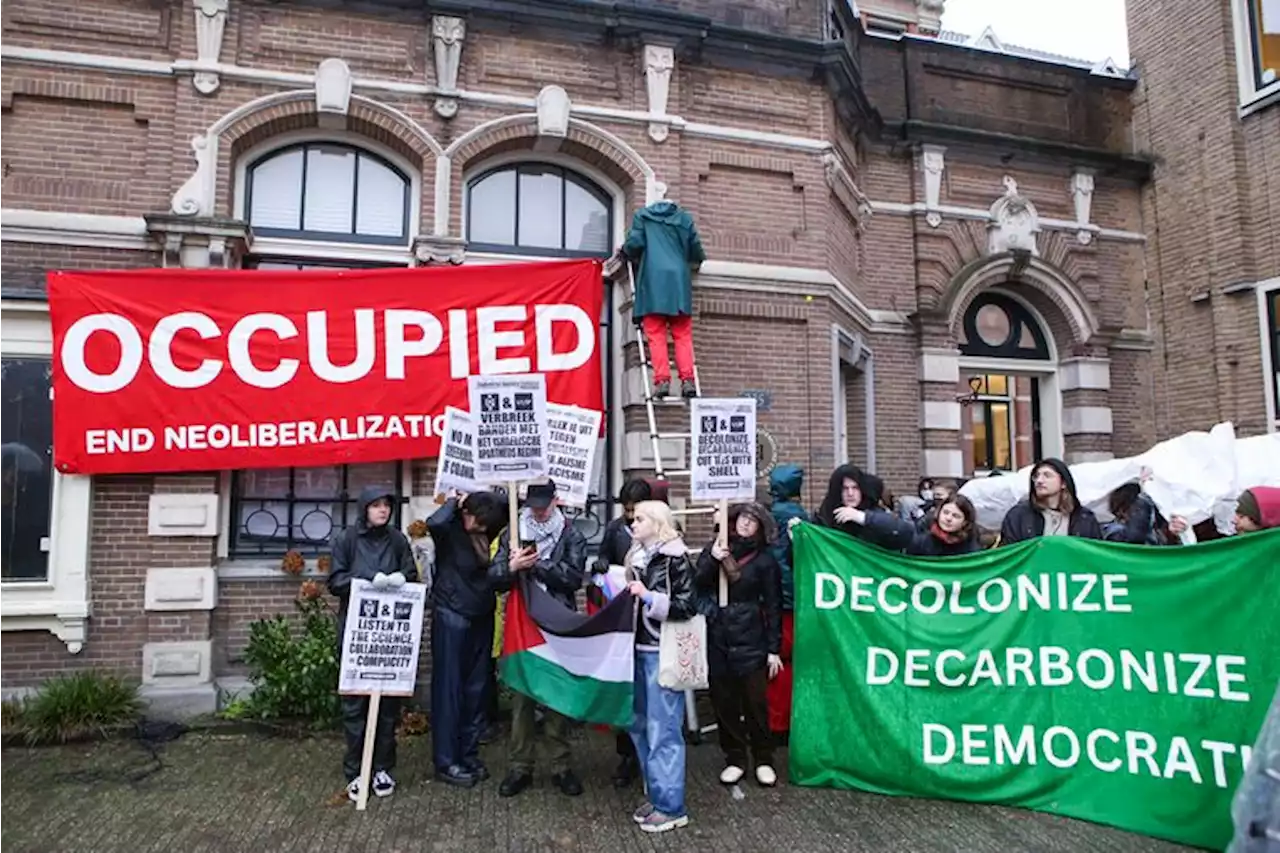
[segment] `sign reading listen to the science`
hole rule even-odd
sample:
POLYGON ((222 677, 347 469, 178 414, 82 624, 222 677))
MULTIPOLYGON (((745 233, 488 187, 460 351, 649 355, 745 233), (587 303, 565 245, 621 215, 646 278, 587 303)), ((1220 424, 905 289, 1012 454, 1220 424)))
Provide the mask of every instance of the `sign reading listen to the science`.
POLYGON ((797 784, 856 788, 881 793, 1018 805, 1109 824, 1185 843, 1221 849, 1231 835, 1230 803, 1280 675, 1280 607, 1275 596, 1257 594, 1280 581, 1280 532, 1260 533, 1188 547, 1137 547, 1055 536, 947 560, 912 559, 863 544, 841 533, 803 524, 794 531, 796 582, 795 686, 789 766, 797 784))
POLYGON ((550 401, 600 410, 602 393, 597 325, 603 290, 596 260, 476 267, 326 271, 160 270, 50 273, 48 287, 54 346, 55 465, 61 472, 87 474, 320 465, 429 457, 438 451, 446 405, 467 408, 467 376, 544 373, 550 401))

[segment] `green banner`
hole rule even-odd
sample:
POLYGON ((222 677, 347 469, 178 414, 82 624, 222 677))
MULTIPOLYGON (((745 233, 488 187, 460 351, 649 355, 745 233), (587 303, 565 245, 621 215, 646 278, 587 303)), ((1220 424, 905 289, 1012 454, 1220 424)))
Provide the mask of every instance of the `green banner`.
POLYGON ((804 524, 795 530, 796 622, 790 771, 794 784, 1019 806, 1103 823, 1161 838, 1221 850, 1231 837, 1230 803, 1280 675, 1280 531, 1245 535, 1189 547, 1126 546, 1065 537, 1044 538, 963 557, 923 561, 876 549, 835 531, 804 524))

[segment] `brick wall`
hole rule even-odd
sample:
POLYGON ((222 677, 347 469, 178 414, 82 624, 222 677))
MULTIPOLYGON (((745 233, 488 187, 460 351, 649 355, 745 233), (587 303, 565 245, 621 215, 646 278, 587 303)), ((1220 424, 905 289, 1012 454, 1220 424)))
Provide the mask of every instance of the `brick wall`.
MULTIPOLYGON (((985 252, 985 223, 949 219, 934 230, 921 217, 881 211, 860 227, 847 200, 831 190, 820 151, 674 132, 659 145, 641 122, 594 116, 589 121, 634 149, 696 218, 712 259, 829 271, 866 309, 911 315, 934 304, 965 266, 985 252)), ((164 212, 195 166, 190 139, 230 112, 283 86, 225 78, 211 95, 196 93, 189 78, 64 69, 7 60, 2 81, 5 207, 135 216, 164 212)), ((874 353, 876 468, 894 492, 910 493, 921 471, 919 332, 870 330, 832 298, 807 299, 761 281, 753 291, 697 289, 695 334, 705 394, 772 391, 774 407, 759 418, 779 443, 779 461, 800 463, 807 471, 806 503, 817 505, 835 459, 831 325, 862 335, 874 353)), ((65 667, 94 666, 138 673, 143 642, 212 638, 217 673, 237 673, 251 620, 292 609, 297 579, 223 580, 216 612, 148 614, 141 609, 146 569, 216 564, 215 540, 147 537, 147 496, 154 490, 216 491, 216 477, 101 477, 96 485, 90 571, 93 612, 86 649, 74 658, 49 634, 4 634, 5 684, 30 684, 65 667)), ((955 51, 908 54, 905 44, 864 38, 860 60, 867 91, 886 121, 904 120, 909 103, 927 106, 933 119, 1127 149, 1128 94, 1121 88, 1088 86, 1077 72, 955 51)), ((917 149, 848 136, 822 83, 804 75, 723 67, 678 53, 667 109, 685 120, 829 141, 860 191, 877 202, 908 204, 925 200, 917 149)), ((423 14, 244 0, 230 5, 221 61, 264 70, 312 73, 322 59, 341 56, 357 77, 433 83, 428 20, 423 14)), ((528 98, 549 82, 564 86, 575 103, 629 110, 647 109, 642 45, 584 33, 558 36, 473 20, 464 43, 458 84, 466 90, 528 98)), ((5 44, 168 61, 195 56, 194 18, 189 4, 132 0, 75 7, 43 0, 15 0, 4 5, 5 44)), ((1144 326, 1148 307, 1139 284, 1151 279, 1152 255, 1131 244, 1077 245, 1070 233, 1045 232, 1041 254, 1080 286, 1099 315, 1119 325, 1144 326)), ((1045 217, 1075 218, 1068 183, 1074 163, 1033 164, 980 145, 948 152, 941 203, 985 209, 1003 192, 1002 176, 1012 174, 1045 217)), ((244 116, 226 128, 216 166, 216 213, 235 216, 235 174, 247 151, 286 132, 318 128, 310 96, 244 116)), ((38 295, 45 268, 157 266, 157 254, 4 242, 3 274, 38 295)), ((421 171, 419 234, 432 232, 435 193, 431 146, 420 133, 355 98, 346 129, 391 149, 421 171)), ((676 7, 727 24, 816 39, 824 3, 680 1, 676 7)), ((356 90, 407 115, 444 147, 485 122, 530 109, 464 101, 454 119, 442 119, 422 95, 356 90)), ((461 235, 464 182, 485 159, 534 148, 537 127, 531 119, 473 138, 454 157, 449 233, 461 235)), ((557 151, 598 170, 623 191, 628 213, 643 200, 643 172, 618 146, 575 124, 557 151)), ((1098 176, 1093 222, 1140 231, 1154 207, 1123 180, 1098 176)), ((866 377, 845 368, 837 381, 844 384, 850 460, 867 463, 866 377)), ((1160 394, 1148 401, 1114 393, 1117 453, 1155 434, 1148 417, 1160 394)), ((1146 374, 1146 355, 1135 352, 1115 355, 1114 388, 1146 374)), ((414 495, 429 494, 435 463, 421 459, 410 466, 414 495)), ((1068 349, 1064 313, 1047 301, 1049 329, 1068 349)), ((666 428, 686 430, 684 408, 661 413, 666 428)), ((708 535, 706 518, 689 521, 691 542, 708 535)), ((641 408, 624 413, 628 429, 645 429, 641 408)), ((1244 352, 1238 370, 1255 369, 1244 352)))
POLYGON ((1180 15, 1170 15, 1168 5, 1152 0, 1133 0, 1127 5, 1132 57, 1142 76, 1135 98, 1134 130, 1140 145, 1160 153, 1153 181, 1144 194, 1142 214, 1150 237, 1146 254, 1151 314, 1160 331, 1152 364, 1155 371, 1155 423, 1160 437, 1207 428, 1218 420, 1233 419, 1239 433, 1265 432, 1264 375, 1260 359, 1260 325, 1254 293, 1228 294, 1223 289, 1280 276, 1280 241, 1274 226, 1280 214, 1280 107, 1274 105, 1240 118, 1231 3, 1184 3, 1180 15))

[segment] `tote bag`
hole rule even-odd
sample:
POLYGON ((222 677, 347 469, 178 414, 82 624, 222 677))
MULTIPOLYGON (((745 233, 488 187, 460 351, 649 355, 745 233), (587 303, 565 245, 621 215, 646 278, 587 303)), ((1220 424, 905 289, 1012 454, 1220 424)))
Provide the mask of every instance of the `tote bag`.
MULTIPOLYGON (((664 621, 661 626, 659 648, 658 684, 663 688, 675 691, 699 690, 708 688, 707 633, 706 619, 701 613, 686 621, 664 621)), ((670 571, 667 580, 667 594, 671 594, 670 571)))

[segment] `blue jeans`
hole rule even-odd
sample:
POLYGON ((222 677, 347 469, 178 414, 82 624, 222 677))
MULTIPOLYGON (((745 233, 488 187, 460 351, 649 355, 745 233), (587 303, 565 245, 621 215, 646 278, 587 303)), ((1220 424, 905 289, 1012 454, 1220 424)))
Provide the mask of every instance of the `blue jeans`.
POLYGON ((659 655, 656 651, 637 651, 635 657, 635 674, 634 715, 631 732, 650 802, 656 810, 670 817, 686 816, 685 793, 686 748, 683 733, 685 709, 685 693, 662 688, 658 683, 659 655))

